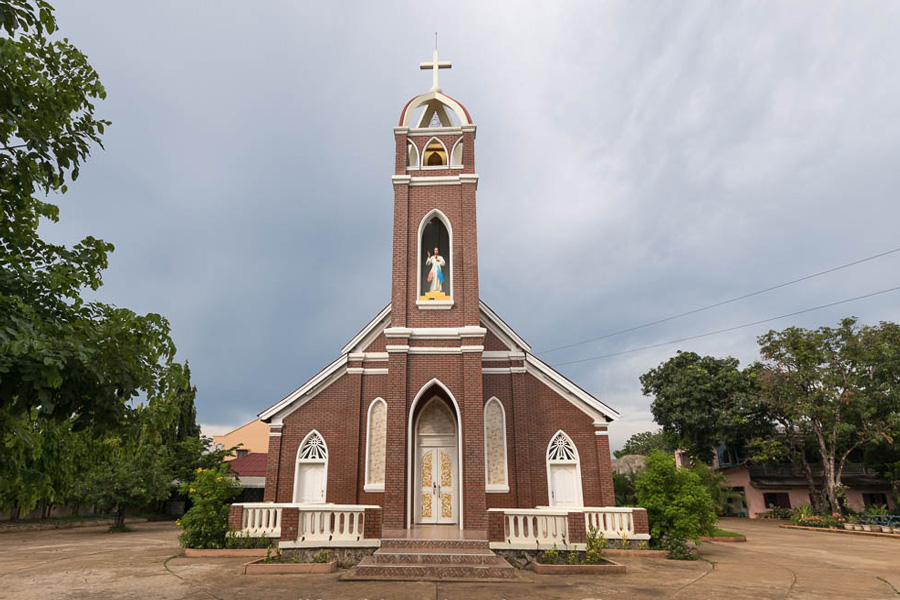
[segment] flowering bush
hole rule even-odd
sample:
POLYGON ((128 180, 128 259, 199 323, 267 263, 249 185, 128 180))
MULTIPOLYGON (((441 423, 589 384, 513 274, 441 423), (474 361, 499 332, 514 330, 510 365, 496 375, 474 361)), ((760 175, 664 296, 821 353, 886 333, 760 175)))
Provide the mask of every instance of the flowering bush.
POLYGON ((687 540, 683 537, 673 534, 665 533, 659 540, 659 544, 660 548, 667 551, 667 558, 678 560, 697 560, 699 557, 690 550, 687 540))
POLYGON ((225 548, 230 500, 240 493, 240 487, 229 473, 229 466, 224 464, 210 469, 199 468, 195 471, 193 480, 181 486, 181 491, 189 496, 192 506, 178 523, 183 530, 178 540, 182 546, 192 548, 225 548))

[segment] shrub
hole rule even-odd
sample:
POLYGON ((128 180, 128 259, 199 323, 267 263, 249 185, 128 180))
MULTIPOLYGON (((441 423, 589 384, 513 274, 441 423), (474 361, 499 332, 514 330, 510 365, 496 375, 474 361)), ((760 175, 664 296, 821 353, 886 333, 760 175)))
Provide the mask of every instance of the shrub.
POLYGON ((554 542, 553 549, 545 550, 543 554, 543 562, 546 564, 555 564, 558 562, 559 552, 555 543, 554 542))
POLYGON ((325 563, 329 561, 330 556, 328 550, 321 550, 313 556, 313 563, 325 563))
POLYGON ((661 548, 667 551, 667 558, 678 560, 697 560, 699 557, 692 552, 685 538, 671 534, 664 534, 660 539, 660 544, 661 548))
POLYGON ((700 537, 712 534, 716 518, 713 501, 707 488, 696 473, 689 469, 677 468, 673 457, 657 450, 647 458, 645 470, 637 477, 636 486, 639 504, 647 510, 651 533, 653 540, 662 540, 664 535, 683 542, 689 540, 698 542, 700 537))
POLYGON ((189 495, 193 505, 180 521, 180 525, 183 530, 178 540, 182 546, 192 548, 225 548, 230 501, 240 492, 240 487, 229 474, 229 465, 220 465, 211 469, 198 468, 192 481, 182 485, 181 491, 189 495))

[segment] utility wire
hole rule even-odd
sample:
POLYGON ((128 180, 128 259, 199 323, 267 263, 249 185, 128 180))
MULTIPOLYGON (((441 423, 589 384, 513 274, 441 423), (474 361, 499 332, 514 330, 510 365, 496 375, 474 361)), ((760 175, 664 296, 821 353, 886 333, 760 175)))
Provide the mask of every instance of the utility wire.
POLYGON ((839 305, 899 290, 900 286, 895 287, 859 296, 822 305, 740 325, 668 341, 622 351, 580 359, 557 363, 553 367, 579 363, 627 354, 678 343, 702 338, 714 335, 733 331, 785 318, 839 305))
POLYGON ((584 340, 536 352, 534 354, 545 354, 620 335, 694 314, 778 289, 830 273, 886 256, 900 251, 900 247, 894 249, 838 266, 793 280, 739 296, 658 320, 584 340))

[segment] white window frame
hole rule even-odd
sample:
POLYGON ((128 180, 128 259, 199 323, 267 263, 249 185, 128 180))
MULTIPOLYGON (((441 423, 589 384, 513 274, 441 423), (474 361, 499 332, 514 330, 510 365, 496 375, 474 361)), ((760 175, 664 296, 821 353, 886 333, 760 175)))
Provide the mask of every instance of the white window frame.
POLYGON ((324 437, 316 429, 312 429, 304 438, 298 447, 295 465, 293 499, 293 503, 300 503, 300 484, 299 473, 301 464, 324 464, 324 497, 323 504, 327 499, 328 477, 328 465, 330 453, 324 437), (306 442, 314 435, 318 436, 321 441, 325 451, 325 459, 302 459, 301 454, 306 442))
POLYGON ((509 493, 508 470, 508 461, 506 419, 505 409, 502 402, 495 395, 485 403, 483 411, 484 438, 485 474, 486 493, 509 493), (503 484, 488 484, 490 466, 488 462, 488 441, 487 420, 484 416, 486 414, 488 406, 494 403, 500 407, 502 428, 503 464, 503 484))
POLYGON ((545 457, 547 480, 548 506, 554 506, 552 494, 553 488, 551 473, 551 465, 575 465, 577 486, 576 495, 579 506, 584 506, 582 477, 580 466, 580 456, 577 447, 571 437, 561 429, 552 435, 545 451, 545 457), (550 451, 556 439, 561 435, 566 439, 574 453, 575 458, 571 460, 559 460, 561 459, 550 460, 550 451))
MULTIPOLYGON (((370 404, 367 413, 366 445, 365 462, 365 476, 364 491, 369 492, 384 492, 385 487, 383 482, 379 484, 374 483, 370 483, 370 476, 369 471, 370 457, 372 445, 371 429, 372 423, 372 413, 375 406, 379 403, 383 404, 385 408, 385 416, 387 413, 387 402, 382 398, 377 396, 370 404)), ((387 419, 385 419, 385 429, 387 426, 387 419)), ((385 445, 386 443, 386 434, 385 436, 385 445)), ((385 454, 385 460, 387 459, 385 454)))

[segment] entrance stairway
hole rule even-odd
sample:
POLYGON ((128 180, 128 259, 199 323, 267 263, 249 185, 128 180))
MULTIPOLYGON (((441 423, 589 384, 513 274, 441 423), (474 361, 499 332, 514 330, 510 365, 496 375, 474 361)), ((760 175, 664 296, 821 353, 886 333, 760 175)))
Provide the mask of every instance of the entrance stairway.
POLYGON ((452 580, 507 581, 516 578, 516 570, 507 562, 490 551, 488 540, 464 539, 431 539, 383 538, 379 549, 371 556, 365 557, 354 570, 343 578, 350 580, 398 580, 413 581, 452 580))

